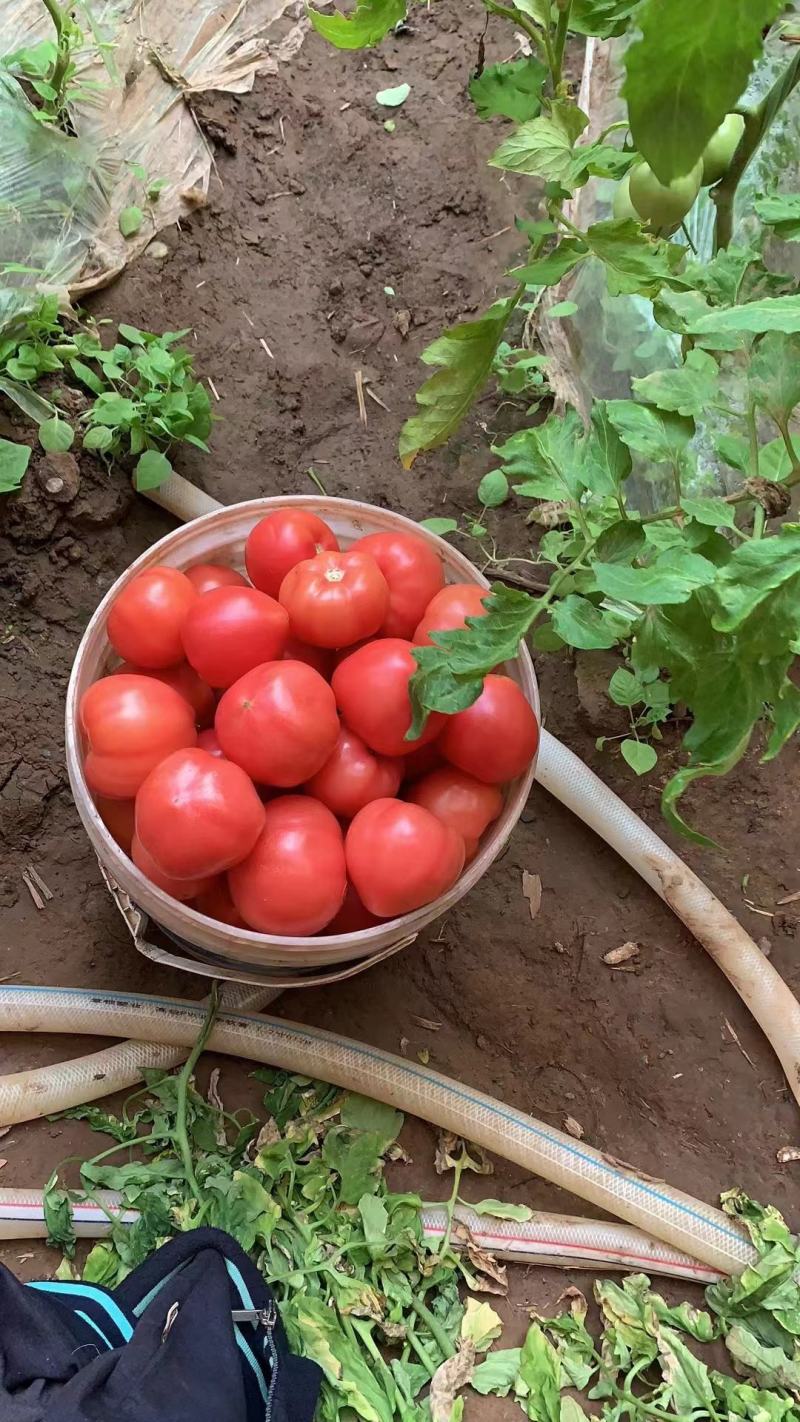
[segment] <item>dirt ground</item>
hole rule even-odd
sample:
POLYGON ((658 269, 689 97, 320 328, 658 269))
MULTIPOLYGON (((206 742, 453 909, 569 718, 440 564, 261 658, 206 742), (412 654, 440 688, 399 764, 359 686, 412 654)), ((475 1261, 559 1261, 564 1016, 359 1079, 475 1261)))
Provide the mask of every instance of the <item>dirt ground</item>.
MULTIPOLYGON (((483 308, 515 243, 511 223, 516 195, 483 161, 496 135, 476 122, 464 91, 481 19, 449 0, 414 8, 412 29, 368 56, 337 54, 312 35, 287 73, 260 81, 249 97, 210 101, 219 176, 208 207, 163 236, 168 256, 144 260, 93 303, 93 311, 153 329, 194 327, 198 370, 211 378, 219 396, 212 455, 185 457, 181 470, 224 501, 312 490, 310 467, 331 495, 354 495, 419 517, 471 507, 477 478, 492 463, 486 438, 508 417, 490 391, 455 441, 407 475, 396 460, 396 436, 422 377, 417 355, 443 324, 483 308), (405 79, 412 91, 390 135, 374 94, 405 79), (368 400, 368 424, 359 424, 354 372, 359 367, 388 410, 368 400), (405 339, 392 318, 410 312, 405 339)), ((560 1125, 568 1114, 581 1122, 587 1141, 707 1200, 734 1183, 786 1210, 797 1225, 797 1165, 778 1166, 775 1150, 800 1139, 797 1113, 775 1058, 735 993, 682 927, 625 865, 538 787, 509 848, 479 889, 404 954, 345 985, 282 996, 276 1011, 395 1051, 428 1049, 433 1066, 560 1125), (633 971, 611 971, 601 955, 631 939, 642 946, 633 971), (523 869, 542 876, 542 907, 533 921, 520 887, 523 869), (436 1032, 418 1026, 419 1016, 442 1024, 436 1032)), ((77 497, 68 506, 45 503, 34 472, 0 515, 2 631, 2 736, 0 740, 0 979, 201 995, 193 979, 156 970, 136 954, 104 886, 70 798, 62 751, 63 700, 69 671, 84 626, 102 594, 131 559, 171 527, 170 519, 86 460, 77 497), (19 875, 32 862, 55 894, 38 912, 19 875)), ((760 768, 753 757, 723 782, 709 782, 691 796, 691 810, 725 847, 721 853, 680 850, 751 931, 791 986, 799 988, 797 904, 776 909, 776 900, 799 887, 796 751, 760 768)), ((608 710, 600 716, 567 657, 537 659, 546 724, 659 829, 659 777, 639 783, 614 755, 595 752, 596 734, 614 730, 608 710)), ((42 1122, 14 1129, 0 1144, 3 1185, 40 1186, 60 1159, 82 1149, 88 1134, 78 1125, 42 1122)), ((530 1305, 555 1302, 566 1276, 514 1267, 505 1314, 518 1334, 530 1305)), ((578 1214, 586 1207, 500 1162, 489 1193, 578 1214)), ((3 1071, 54 1062, 82 1050, 81 1041, 34 1036, 5 1045, 3 1071)), ((443 1190, 432 1169, 433 1134, 411 1122, 412 1178, 430 1198, 443 1190)), ((0 1256, 27 1276, 54 1266, 53 1256, 17 1243, 0 1256)), ((256 1100, 244 1067, 225 1062, 222 1087, 228 1100, 256 1100)), ((512 508, 494 516, 501 547, 519 535, 520 517, 512 508)), ((472 1402, 475 1419, 519 1416, 512 1402, 472 1402)))

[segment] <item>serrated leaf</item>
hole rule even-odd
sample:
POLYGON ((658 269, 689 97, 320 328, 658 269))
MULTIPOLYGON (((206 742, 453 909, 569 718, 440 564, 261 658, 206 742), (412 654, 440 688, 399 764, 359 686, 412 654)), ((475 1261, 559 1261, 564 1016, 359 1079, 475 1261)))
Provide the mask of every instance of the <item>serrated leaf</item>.
POLYGON ((441 367, 416 393, 416 401, 423 411, 410 418, 402 427, 399 442, 399 451, 403 467, 409 469, 421 452, 435 448, 446 442, 458 427, 489 375, 501 337, 515 303, 510 299, 496 303, 480 320, 461 323, 447 330, 424 350, 421 358, 426 364, 441 367))
POLYGON ((31 457, 31 450, 29 446, 0 438, 0 494, 11 492, 20 487, 31 457))
POLYGON ((795 241, 800 239, 800 193, 765 196, 753 202, 753 207, 757 215, 764 224, 774 228, 778 236, 784 241, 795 241))
POLYGON ((420 526, 425 529, 434 534, 442 537, 449 533, 457 531, 458 527, 458 523, 455 519, 443 517, 433 517, 420 521, 420 526))
POLYGON ((779 427, 786 427, 793 411, 800 401, 800 334, 792 335, 774 331, 766 333, 759 341, 751 359, 747 377, 750 395, 757 406, 766 411, 779 427))
POLYGON ((554 630, 566 644, 582 650, 609 649, 617 644, 619 637, 609 625, 602 611, 587 599, 576 594, 570 595, 554 603, 551 610, 551 619, 554 630))
POLYGON ((130 205, 121 210, 119 217, 119 229, 122 235, 127 238, 136 234, 141 227, 144 217, 142 210, 136 205, 130 205))
POLYGON ((695 589, 713 583, 718 575, 718 569, 708 560, 681 547, 667 548, 647 567, 626 567, 609 563, 595 563, 594 570, 597 585, 606 596, 644 606, 680 604, 688 600, 695 589))
POLYGON ((335 12, 331 15, 323 14, 310 5, 306 5, 306 13, 314 29, 324 38, 339 49, 356 50, 372 46, 380 42, 386 34, 406 17, 406 0, 357 0, 355 10, 349 15, 335 12))
POLYGON ((581 261, 588 255, 588 247, 574 238, 568 238, 563 241, 550 253, 525 266, 513 269, 507 274, 515 280, 532 287, 547 287, 556 285, 581 261))
POLYGON ((624 739, 620 746, 621 753, 626 762, 634 771, 639 776, 649 773, 657 763, 657 754, 652 744, 632 739, 624 739))
MULTIPOLYGON (((612 219, 589 226, 585 239, 591 251, 604 263, 610 296, 637 294, 654 297, 673 277, 676 257, 672 244, 647 236, 633 219, 612 219)), ((678 257, 684 254, 678 248, 678 257)))
POLYGON ((73 427, 66 421, 56 415, 42 422, 39 427, 39 440, 44 450, 48 452, 61 452, 69 450, 75 438, 73 427))
POLYGON ((498 469, 488 472, 480 481, 477 492, 480 503, 485 507, 493 508, 502 505, 508 497, 510 491, 508 479, 503 471, 498 469))
POLYGON ((685 416, 700 417, 717 398, 719 393, 719 369, 712 356, 702 350, 690 350, 683 365, 674 369, 656 371, 644 377, 632 379, 633 391, 639 399, 662 410, 674 412, 685 416))
POLYGON ((506 170, 557 180, 566 179, 571 171, 574 144, 587 125, 588 119, 574 104, 565 100, 552 101, 549 114, 522 124, 500 146, 489 159, 489 164, 506 170))
POLYGON ((762 760, 768 762, 776 757, 786 743, 800 727, 800 689, 787 678, 772 705, 771 717, 773 726, 762 760))
POLYGON ((608 400, 606 404, 609 419, 623 441, 630 450, 640 453, 658 463, 678 464, 685 455, 686 449, 694 434, 694 424, 692 420, 671 412, 664 412, 626 400, 608 400))
POLYGON ((570 12, 569 28, 574 32, 606 39, 623 33, 630 19, 640 5, 640 0, 573 0, 570 12))
POLYGON ((625 56, 626 77, 622 91, 627 103, 633 143, 664 184, 688 172, 699 159, 706 144, 743 93, 755 61, 763 49, 763 32, 782 9, 782 0, 708 0, 701 6, 694 0, 645 0, 635 16, 642 37, 629 46, 625 56))
POLYGON ((503 460, 503 472, 510 478, 523 477, 526 482, 514 486, 515 491, 526 497, 557 499, 579 496, 584 487, 581 468, 584 433, 582 421, 574 409, 568 407, 563 416, 553 412, 543 424, 520 431, 500 446, 493 446, 493 452, 503 460))
POLYGON ((500 117, 522 122, 536 118, 540 112, 542 87, 548 71, 544 65, 534 57, 529 57, 485 67, 480 75, 472 78, 469 83, 469 92, 481 120, 500 117))
POLYGON ((759 540, 753 539, 737 547, 725 567, 719 571, 715 591, 720 610, 713 615, 713 626, 721 632, 733 632, 758 608, 780 589, 800 579, 800 524, 787 524, 774 536, 759 540))
POLYGON ((671 1404, 677 1414, 691 1413, 696 1409, 706 1409, 714 1400, 714 1391, 707 1366, 696 1357, 674 1329, 662 1325, 657 1327, 656 1334, 664 1377, 670 1392, 671 1404))
POLYGON ((682 497, 681 502, 681 508, 691 518, 702 524, 712 527, 735 527, 735 511, 733 506, 720 497, 682 497))
MULTIPOLYGON (((793 464, 782 438, 779 437, 759 447, 759 474, 763 477, 778 482, 784 479, 792 472, 793 464)), ((745 474, 749 474, 750 454, 748 441, 742 437, 733 435, 720 435, 716 441, 717 451, 725 463, 745 474)))
POLYGON ((134 476, 136 490, 141 492, 157 487, 170 477, 173 471, 172 465, 166 455, 156 449, 147 449, 140 456, 135 467, 134 476))
POLYGON ((597 495, 616 497, 632 469, 632 462, 630 452, 611 420, 607 402, 603 400, 594 400, 592 408, 590 428, 583 448, 581 462, 581 478, 587 490, 597 495))
POLYGON ((800 296, 766 297, 724 310, 714 310, 688 323, 687 330, 689 334, 746 332, 755 334, 777 331, 791 334, 800 331, 800 296))

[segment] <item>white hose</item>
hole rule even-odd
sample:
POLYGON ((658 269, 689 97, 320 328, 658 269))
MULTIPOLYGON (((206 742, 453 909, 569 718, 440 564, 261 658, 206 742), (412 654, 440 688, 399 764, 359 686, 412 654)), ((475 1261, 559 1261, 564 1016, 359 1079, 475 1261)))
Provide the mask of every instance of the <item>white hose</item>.
MULTIPOLYGON (((722 1277, 721 1272, 703 1265, 626 1225, 538 1212, 531 1220, 519 1223, 480 1216, 465 1207, 457 1207, 456 1217, 467 1227, 476 1245, 497 1257, 515 1262, 563 1267, 646 1272, 710 1283, 722 1277)), ((10 1188, 0 1190, 0 1240, 43 1238, 47 1237, 42 1191, 10 1188)), ((139 1219, 137 1210, 120 1210, 121 1196, 114 1191, 97 1191, 98 1202, 72 1203, 73 1226, 78 1237, 102 1238, 110 1232, 109 1212, 126 1225, 139 1219)), ((421 1211, 422 1230, 429 1240, 441 1240, 446 1228, 446 1209, 428 1207, 421 1211)))
MULTIPOLYGON (((635 1171, 514 1108, 434 1072, 430 1068, 310 1026, 235 1012, 220 1012, 207 1045, 211 1050, 310 1075, 388 1103, 473 1141, 667 1243, 690 1256, 726 1273, 738 1272, 755 1254, 742 1229, 719 1211, 635 1171)), ((191 1047, 203 1020, 203 1006, 175 1000, 102 990, 5 986, 0 986, 0 1030, 105 1035, 191 1047)), ((29 1082, 42 1073, 23 1073, 0 1079, 0 1122, 12 1124, 52 1108, 47 1097, 32 1104, 29 1082)), ((56 1099, 74 1098, 74 1065, 68 1062, 49 1068, 49 1084, 56 1099)))

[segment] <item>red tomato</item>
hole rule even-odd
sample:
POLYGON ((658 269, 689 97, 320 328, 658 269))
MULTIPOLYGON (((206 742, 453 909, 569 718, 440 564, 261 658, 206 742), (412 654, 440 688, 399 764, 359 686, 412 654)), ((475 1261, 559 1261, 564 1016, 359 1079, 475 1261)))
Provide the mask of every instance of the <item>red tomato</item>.
POLYGON ((489 824, 500 815, 503 805, 503 797, 496 785, 489 785, 454 768, 443 767, 425 776, 407 791, 407 799, 427 809, 440 820, 463 836, 468 860, 474 857, 481 836, 489 824))
POLYGON ((332 652, 328 649, 309 645, 290 635, 285 645, 283 655, 284 659, 304 662, 329 681, 334 667, 334 657, 332 652))
POLYGON ((382 921, 368 911, 361 901, 352 884, 348 883, 343 903, 337 914, 330 922, 323 931, 325 936, 359 932, 377 925, 382 921))
POLYGON ((488 784, 500 784, 520 776, 528 767, 538 747, 539 731, 536 716, 518 685, 508 677, 491 674, 485 678, 483 691, 477 700, 465 710, 448 717, 439 744, 445 758, 460 769, 488 784))
POLYGON ((489 590, 480 587, 476 584, 453 584, 445 587, 434 597, 427 607, 413 635, 413 642, 418 645, 432 645, 430 631, 460 630, 466 626, 466 616, 475 617, 485 615, 486 611, 481 602, 489 595, 489 590))
POLYGON ((412 911, 437 899, 455 883, 463 868, 465 851, 463 837, 422 807, 393 799, 374 800, 357 814, 347 831, 345 846, 348 875, 367 910, 382 918, 392 918, 412 911))
POLYGON ((205 877, 220 873, 242 860, 250 852, 263 827, 264 810, 253 783, 238 765, 197 748, 177 751, 161 762, 144 781, 136 796, 136 833, 140 842, 162 872, 177 879, 205 877))
POLYGON ((191 666, 185 661, 176 666, 162 669, 157 671, 138 667, 128 662, 124 662, 114 670, 113 675, 126 674, 146 676, 155 678, 172 687, 189 702, 194 711, 196 722, 200 725, 207 725, 213 720, 216 704, 216 699, 210 686, 202 680, 191 666))
POLYGON ((339 733, 339 723, 333 691, 318 673, 302 662, 283 661, 267 663, 250 671, 225 692, 217 708, 215 727, 224 755, 239 765, 256 781, 285 788, 302 784, 319 770, 331 754, 339 733))
POLYGON ((444 576, 441 562, 433 547, 422 538, 411 534, 387 532, 372 534, 358 540, 357 551, 368 553, 375 559, 389 586, 389 608, 381 628, 382 636, 411 638, 432 599, 443 586, 444 576))
POLYGON ((412 741, 404 740, 411 723, 411 707, 408 694, 408 681, 418 668, 411 652, 411 644, 403 639, 376 639, 359 648, 337 666, 332 679, 334 693, 346 724, 358 734, 372 750, 386 756, 403 755, 431 741, 439 734, 446 718, 439 713, 431 713, 421 736, 412 741))
POLYGON ((255 587, 277 599, 283 581, 288 572, 299 562, 310 559, 320 552, 327 550, 338 550, 339 544, 331 529, 316 515, 301 509, 285 509, 266 516, 256 524, 249 534, 245 548, 245 561, 248 574, 255 587))
POLYGON ((184 624, 183 643, 188 661, 212 687, 226 688, 252 668, 281 657, 288 633, 289 621, 286 611, 274 599, 252 588, 222 587, 207 593, 197 599, 184 624))
POLYGON ((228 881, 235 905, 251 928, 259 932, 292 936, 305 936, 317 933, 333 918, 342 904, 346 887, 345 855, 341 830, 333 814, 317 801, 305 796, 290 795, 277 798, 266 805, 264 828, 252 852, 244 861, 229 872, 228 881))
POLYGON ((229 586, 245 587, 250 586, 242 575, 229 566, 216 564, 198 564, 186 570, 185 574, 199 595, 203 595, 220 587, 229 586))
POLYGON ((398 758, 376 756, 354 732, 343 726, 331 755, 322 768, 305 785, 306 792, 322 802, 337 816, 350 820, 364 805, 375 799, 396 796, 402 776, 402 761, 398 758))
POLYGON ((226 875, 221 875, 210 881, 209 885, 196 899, 193 905, 199 913, 233 927, 246 929, 247 925, 233 902, 228 884, 226 875))
POLYGON ((436 741, 423 745, 417 750, 412 751, 403 758, 403 768, 404 780, 413 782, 444 764, 436 741))
POLYGON ((89 744, 84 766, 87 783, 94 793, 116 799, 132 799, 145 778, 158 763, 175 750, 196 745, 197 736, 192 708, 179 693, 156 678, 133 675, 112 675, 95 682, 81 698, 79 717, 89 744))
POLYGON ((158 888, 180 902, 187 902, 206 891, 213 881, 206 878, 176 880, 163 873, 134 834, 130 856, 138 869, 158 888))
POLYGON ((370 555, 353 550, 346 552, 324 552, 291 568, 281 586, 280 601, 288 612, 293 634, 309 644, 333 649, 348 646, 376 633, 382 624, 389 605, 388 585, 376 562, 370 555))
POLYGON ((212 727, 199 732, 197 739, 197 746, 209 754, 216 757, 224 758, 224 754, 217 735, 215 729, 212 727))
POLYGON ((184 574, 171 567, 155 567, 141 573, 117 595, 108 616, 107 633, 110 643, 122 658, 142 667, 157 669, 173 666, 184 659, 181 631, 188 612, 197 599, 196 590, 184 574))
POLYGON ((94 803, 104 824, 123 851, 129 856, 135 827, 135 803, 134 799, 124 800, 116 800, 97 796, 94 803))

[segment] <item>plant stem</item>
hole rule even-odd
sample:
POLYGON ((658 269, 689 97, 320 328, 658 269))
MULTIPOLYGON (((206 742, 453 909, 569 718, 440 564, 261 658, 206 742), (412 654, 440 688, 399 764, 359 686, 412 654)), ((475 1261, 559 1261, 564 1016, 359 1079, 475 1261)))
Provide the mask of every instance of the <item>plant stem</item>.
POLYGON ((444 1234, 438 1250, 439 1257, 443 1259, 449 1250, 455 1206, 457 1201, 460 1187, 460 1182, 464 1167, 462 1161, 457 1161, 454 1167, 454 1182, 450 1197, 447 1204, 447 1222, 444 1234))
POLYGON ((409 1343, 428 1372, 429 1377, 433 1377, 436 1371, 436 1367, 427 1351, 413 1329, 409 1329, 407 1335, 409 1343))
POLYGON ((187 1117, 189 1084, 198 1060, 204 1049, 214 1024, 219 1006, 219 984, 214 982, 211 992, 204 1022, 193 1048, 179 1075, 177 1085, 177 1106, 175 1130, 175 1140, 183 1163, 187 1181, 198 1204, 203 1205, 202 1194, 195 1175, 191 1147, 188 1135, 187 1117))
POLYGON ((56 0, 41 0, 50 16, 56 32, 57 54, 50 83, 56 92, 56 98, 51 101, 54 113, 57 117, 64 105, 66 76, 70 61, 69 17, 56 0))
POLYGON ((788 423, 784 422, 778 425, 779 430, 784 444, 793 466, 796 464, 797 456, 789 428, 788 423))
POLYGON ((714 238, 714 252, 728 246, 732 238, 733 212, 737 190, 743 175, 780 109, 800 79, 800 51, 798 51, 753 113, 745 114, 745 129, 727 172, 721 181, 710 192, 717 209, 714 238))
POLYGON ((411 1302, 412 1309, 426 1325, 441 1351, 446 1358, 454 1356, 456 1351, 449 1337, 440 1323, 420 1298, 414 1297, 411 1302))
POLYGON ((553 84, 554 92, 558 93, 562 80, 563 59, 568 31, 572 0, 557 0, 558 6, 558 16, 554 48, 554 56, 555 68, 553 72, 553 84))

